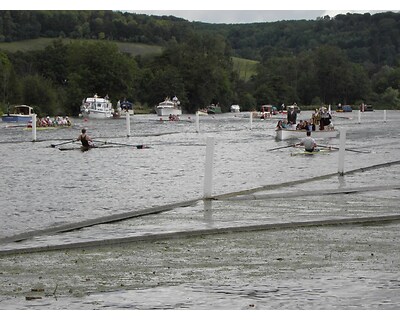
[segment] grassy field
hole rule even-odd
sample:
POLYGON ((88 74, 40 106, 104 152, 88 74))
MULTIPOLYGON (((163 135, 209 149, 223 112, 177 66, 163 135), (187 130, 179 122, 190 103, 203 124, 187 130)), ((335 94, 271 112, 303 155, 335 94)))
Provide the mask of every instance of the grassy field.
MULTIPOLYGON (((23 52, 41 50, 45 49, 48 46, 56 39, 52 38, 39 38, 37 39, 33 39, 14 42, 7 42, 0 43, 0 50, 2 50, 15 53, 19 51, 23 52)), ((141 44, 142 43, 132 43, 115 41, 115 43, 119 48, 121 52, 129 53, 135 56, 140 55, 144 56, 157 55, 161 54, 163 49, 161 46, 141 44)), ((256 74, 257 61, 233 57, 234 70, 238 72, 241 80, 247 81, 254 75, 256 74)), ((62 41, 67 44, 76 41, 83 41, 79 40, 63 38, 62 41)), ((83 40, 89 42, 98 41, 102 41, 100 40, 83 40)))
POLYGON ((241 58, 233 57, 232 60, 233 60, 234 70, 238 72, 241 80, 248 81, 252 76, 256 74, 256 70, 258 63, 258 61, 250 60, 241 58))
MULTIPOLYGON (((20 51, 23 52, 39 50, 43 50, 52 43, 56 39, 52 38, 39 38, 37 39, 33 39, 21 41, 5 43, 6 42, 0 43, 0 50, 12 52, 16 52, 20 51)), ((130 53, 135 56, 138 55, 156 55, 162 53, 162 48, 161 46, 141 44, 142 43, 135 43, 119 42, 115 41, 114 43, 117 45, 122 52, 130 53)), ((76 41, 81 41, 83 40, 67 39, 61 39, 65 43, 70 43, 76 41)), ((98 41, 100 40, 84 40, 89 42, 98 41)))

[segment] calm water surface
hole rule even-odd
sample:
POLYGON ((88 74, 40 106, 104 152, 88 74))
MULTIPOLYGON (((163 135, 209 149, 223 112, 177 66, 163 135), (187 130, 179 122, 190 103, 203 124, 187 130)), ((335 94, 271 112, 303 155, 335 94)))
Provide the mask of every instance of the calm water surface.
MULTIPOLYGON (((267 121, 254 120, 250 131, 250 120, 239 115, 224 114, 200 118, 200 133, 196 133, 196 123, 187 121, 173 122, 159 122, 156 115, 137 115, 131 118, 131 137, 126 138, 126 120, 91 120, 84 122, 80 119, 74 119, 74 128, 68 129, 37 131, 37 139, 41 142, 31 143, 32 132, 17 128, 7 128, 6 124, 0 122, 0 170, 2 195, 0 199, 1 219, 4 223, 0 231, 0 237, 68 222, 72 222, 202 197, 203 191, 206 137, 215 137, 213 194, 220 194, 335 172, 338 167, 338 152, 311 157, 302 156, 290 157, 291 148, 272 151, 267 149, 288 145, 286 141, 276 142, 274 136, 275 120, 267 121), (71 151, 61 151, 50 146, 78 136, 81 127, 86 127, 90 135, 98 140, 132 144, 145 144, 151 148, 142 150, 131 147, 96 149, 89 152, 71 151)), ((398 141, 400 130, 396 124, 400 118, 400 111, 387 111, 388 124, 383 124, 383 111, 362 113, 362 123, 358 124, 357 113, 343 114, 353 119, 334 118, 336 128, 347 128, 347 147, 373 151, 368 154, 346 152, 344 169, 349 170, 369 165, 398 160, 398 141)), ((339 137, 319 143, 339 146, 339 137)), ((304 111, 299 118, 308 118, 310 114, 304 111)), ((192 114, 182 118, 196 119, 192 114)))
MULTIPOLYGON (((48 228, 52 226, 133 211, 202 197, 207 136, 215 138, 213 194, 221 194, 338 172, 338 152, 315 156, 291 156, 292 147, 268 152, 268 149, 289 145, 287 141, 275 141, 274 130, 277 119, 263 121, 254 119, 253 123, 242 113, 200 117, 200 133, 196 133, 195 115, 184 115, 179 122, 159 121, 156 115, 136 115, 131 118, 131 137, 126 137, 126 119, 92 120, 73 119, 74 128, 37 131, 37 142, 31 143, 32 135, 30 131, 0 123, 0 189, 2 193, 0 200, 1 238, 29 231, 48 228), (50 146, 77 137, 84 126, 89 135, 98 140, 136 145, 141 144, 148 145, 148 150, 125 146, 92 150, 88 152, 59 150, 50 146)), ((169 214, 183 217, 171 221, 168 213, 162 217, 145 217, 140 220, 120 222, 117 227, 113 224, 88 228, 82 236, 83 240, 178 230, 235 225, 276 222, 292 212, 289 199, 286 207, 284 202, 278 205, 263 203, 262 210, 280 208, 279 217, 261 215, 258 205, 246 203, 213 203, 214 216, 206 218, 202 206, 178 208, 169 214), (229 220, 221 215, 229 211, 229 220)), ((387 123, 383 122, 383 111, 362 113, 360 124, 356 112, 341 114, 333 119, 335 128, 346 128, 347 147, 371 153, 345 152, 345 171, 400 159, 398 141, 400 134, 400 111, 387 111, 387 123)), ((200 299, 207 297, 199 308, 214 308, 213 297, 218 296, 217 305, 225 304, 228 309, 239 300, 241 305, 247 305, 246 288, 232 286, 228 288, 182 286, 135 291, 135 296, 142 296, 140 308, 178 308, 184 297, 200 299), (228 292, 225 302, 221 296, 221 292, 228 292), (164 298, 154 301, 155 296, 164 298)), ((345 178, 344 187, 393 184, 398 181, 397 167, 381 169, 384 179, 377 179, 375 174, 345 178)), ((364 202, 355 196, 349 200, 354 206, 354 212, 363 207, 372 214, 376 213, 376 207, 387 207, 383 214, 389 210, 388 200, 397 199, 397 191, 376 193, 376 198, 364 202)), ((101 295, 106 301, 101 308, 133 308, 127 301, 131 292, 120 291, 101 295)), ((269 307, 278 309, 281 302, 275 293, 277 283, 272 283, 270 289, 248 288, 254 294, 276 299, 269 307)), ((38 243, 55 244, 71 240, 66 235, 41 239, 38 243)), ((82 308, 91 303, 90 297, 85 300, 69 301, 73 307, 82 308)), ((339 146, 339 137, 319 142, 324 145, 339 146)), ((305 207, 298 220, 315 213, 305 207)), ((333 205, 340 209, 340 196, 332 198, 333 205)), ((307 185, 308 190, 320 190, 321 184, 307 185)), ((300 119, 308 119, 312 113, 305 111, 300 114, 300 119)), ((342 183, 335 177, 332 188, 342 183)), ((4 244, 2 248, 13 248, 16 244, 4 244)), ((76 142, 62 147, 80 146, 76 142)), ((287 191, 296 191, 301 187, 291 187, 287 191)), ((298 290, 306 290, 303 282, 298 290)), ((57 309, 57 301, 51 305, 57 309)))

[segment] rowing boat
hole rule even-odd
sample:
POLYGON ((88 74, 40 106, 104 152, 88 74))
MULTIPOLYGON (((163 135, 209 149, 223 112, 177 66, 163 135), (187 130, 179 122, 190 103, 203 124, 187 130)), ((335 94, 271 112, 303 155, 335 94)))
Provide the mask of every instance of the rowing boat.
POLYGON ((102 145, 93 145, 88 147, 82 146, 62 147, 58 148, 58 150, 62 151, 66 151, 79 150, 83 152, 88 151, 91 149, 96 148, 94 149, 114 148, 129 147, 133 147, 137 149, 147 149, 151 147, 144 145, 136 145, 122 144, 110 142, 108 142, 110 144, 106 144, 107 142, 106 142, 102 145))
POLYGON ((304 150, 293 152, 291 152, 291 156, 304 155, 308 156, 309 155, 326 154, 329 152, 334 151, 336 150, 328 149, 317 149, 313 151, 312 152, 304 150))
MULTIPOLYGON (((38 131, 45 130, 52 130, 62 128, 64 127, 36 127, 37 132, 38 131)), ((22 130, 26 130, 31 131, 32 129, 32 127, 26 127, 22 130)))
POLYGON ((83 152, 88 151, 91 149, 108 148, 114 148, 119 146, 108 145, 104 145, 106 146, 91 146, 87 147, 83 146, 63 147, 58 148, 58 150, 63 151, 69 151, 76 150, 81 151, 83 152))

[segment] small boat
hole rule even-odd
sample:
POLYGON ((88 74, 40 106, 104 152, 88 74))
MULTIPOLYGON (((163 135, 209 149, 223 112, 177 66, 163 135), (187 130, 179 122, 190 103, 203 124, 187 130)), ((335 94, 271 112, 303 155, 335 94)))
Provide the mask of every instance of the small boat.
POLYGON ((211 104, 210 106, 206 107, 208 115, 209 114, 218 114, 222 113, 221 107, 217 104, 218 105, 211 104))
MULTIPOLYGON (((50 126, 46 127, 36 126, 36 129, 37 131, 50 130, 69 129, 73 128, 72 127, 72 124, 70 125, 64 125, 50 126)), ((24 127, 23 131, 24 130, 32 131, 32 126, 26 126, 28 127, 24 127)))
POLYGON ((147 146, 142 144, 140 145, 132 145, 109 142, 109 144, 94 145, 84 146, 80 145, 80 146, 77 145, 69 147, 62 147, 58 148, 58 150, 63 151, 71 151, 76 150, 84 152, 88 151, 92 149, 97 149, 116 148, 129 147, 133 147, 137 149, 146 149, 151 148, 147 146))
POLYGON ((230 110, 231 112, 236 113, 240 112, 240 106, 238 105, 231 105, 230 110))
MULTIPOLYGON (((300 139, 306 137, 307 130, 303 130, 287 129, 283 128, 285 129, 276 130, 276 139, 279 140, 300 139)), ((337 136, 339 132, 335 129, 331 130, 318 130, 318 129, 314 131, 311 131, 311 137, 317 139, 324 138, 333 138, 337 136)))
POLYGON ((198 115, 201 116, 207 116, 208 114, 207 109, 205 108, 201 109, 200 108, 197 112, 198 115))
MULTIPOLYGON (((47 118, 37 118, 36 125, 36 130, 49 130, 65 128, 72 128, 72 123, 67 115, 64 119, 64 117, 58 116, 51 120, 49 116, 45 117, 47 118)), ((24 130, 32 130, 32 122, 30 119, 27 124, 24 130)))
POLYGON ((121 108, 123 113, 129 113, 130 115, 134 115, 134 111, 133 104, 131 102, 124 100, 126 101, 123 101, 120 105, 121 108))
POLYGON ((2 121, 4 122, 27 123, 32 120, 32 114, 34 114, 33 109, 32 107, 25 105, 17 105, 13 107, 12 111, 8 110, 8 112, 7 113, 2 115, 2 121))
POLYGON ((291 156, 306 155, 304 156, 315 155, 322 154, 326 154, 333 151, 336 151, 331 149, 327 149, 323 148, 325 149, 318 149, 313 151, 299 150, 301 151, 291 152, 291 156))
POLYGON ((340 104, 337 108, 336 112, 352 112, 352 107, 350 105, 346 105, 342 106, 340 104))
POLYGON ((368 105, 363 103, 360 106, 360 111, 363 112, 372 112, 374 111, 372 105, 368 105))
POLYGON ((107 96, 103 98, 94 95, 94 97, 90 97, 83 99, 82 104, 80 110, 81 114, 84 118, 103 119, 107 119, 113 117, 113 108, 111 102, 107 96))
POLYGON ((121 103, 119 100, 117 103, 117 107, 115 111, 113 113, 113 118, 127 117, 126 116, 126 114, 129 113, 129 115, 134 115, 134 111, 133 104, 130 102, 125 100, 121 103))
POLYGON ((264 119, 263 120, 272 118, 272 115, 277 115, 278 113, 278 111, 276 107, 271 105, 262 105, 261 107, 261 111, 259 117, 260 119, 264 119))
POLYGON ((58 148, 58 150, 63 151, 71 151, 76 150, 84 152, 88 151, 92 149, 107 148, 113 148, 117 146, 109 145, 105 145, 107 146, 101 145, 102 146, 94 145, 86 146, 78 145, 74 145, 76 146, 66 147, 62 147, 58 148))
POLYGON ((178 116, 182 115, 182 110, 180 106, 180 102, 176 96, 171 100, 168 96, 163 102, 160 102, 155 108, 156 112, 158 116, 170 116, 168 115, 178 116))

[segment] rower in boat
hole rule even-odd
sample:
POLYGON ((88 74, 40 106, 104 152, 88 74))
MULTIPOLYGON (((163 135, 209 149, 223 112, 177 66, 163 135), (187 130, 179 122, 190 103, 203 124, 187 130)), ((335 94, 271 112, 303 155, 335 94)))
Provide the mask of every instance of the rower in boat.
POLYGON ((307 131, 305 139, 304 137, 299 144, 295 144, 295 146, 297 145, 304 146, 305 150, 305 151, 310 152, 318 151, 320 150, 316 148, 317 146, 317 144, 315 140, 311 137, 311 131, 307 131))
POLYGON ((86 130, 84 127, 81 131, 81 134, 78 136, 77 141, 81 141, 82 145, 82 150, 85 151, 89 150, 90 148, 94 147, 94 145, 92 139, 86 134, 86 130))

